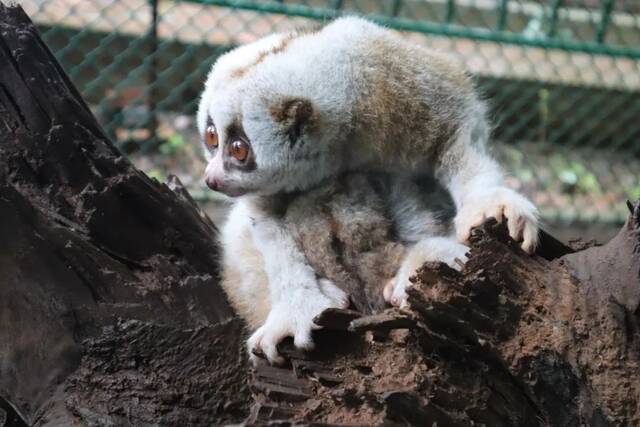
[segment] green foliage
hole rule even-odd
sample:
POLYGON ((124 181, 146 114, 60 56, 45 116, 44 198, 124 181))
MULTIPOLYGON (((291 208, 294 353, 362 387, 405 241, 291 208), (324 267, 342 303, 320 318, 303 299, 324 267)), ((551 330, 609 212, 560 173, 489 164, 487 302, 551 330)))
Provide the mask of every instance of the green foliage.
POLYGON ((162 142, 158 149, 160 153, 166 156, 175 156, 179 152, 187 147, 187 144, 183 136, 179 134, 174 134, 166 140, 162 142))

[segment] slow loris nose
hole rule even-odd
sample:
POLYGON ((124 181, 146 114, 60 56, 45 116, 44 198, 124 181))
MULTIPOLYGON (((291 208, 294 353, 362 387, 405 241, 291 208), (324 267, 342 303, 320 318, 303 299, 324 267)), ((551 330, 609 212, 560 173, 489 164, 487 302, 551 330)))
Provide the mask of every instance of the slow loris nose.
POLYGON ((213 177, 207 177, 205 181, 207 186, 211 189, 215 191, 218 191, 220 187, 220 180, 217 179, 213 177))
POLYGON ((223 174, 222 161, 221 157, 219 153, 217 153, 216 157, 212 159, 207 166, 205 170, 205 182, 207 186, 211 189, 215 191, 220 191, 223 184, 223 174))

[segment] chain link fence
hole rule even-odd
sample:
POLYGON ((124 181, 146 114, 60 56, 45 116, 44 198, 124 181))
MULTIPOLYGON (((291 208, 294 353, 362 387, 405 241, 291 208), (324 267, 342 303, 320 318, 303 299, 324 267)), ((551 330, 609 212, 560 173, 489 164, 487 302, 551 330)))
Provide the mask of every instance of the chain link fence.
POLYGON ((623 200, 640 197, 640 22, 640 2, 633 0, 218 0, 167 1, 153 0, 24 0, 20 2, 38 26, 45 39, 114 140, 145 172, 162 179, 167 171, 178 174, 201 200, 214 193, 204 191, 200 183, 204 168, 199 152, 193 119, 205 75, 216 57, 233 47, 276 31, 315 24, 345 14, 361 14, 396 30, 415 42, 444 50, 464 64, 477 78, 478 85, 491 107, 497 153, 511 173, 509 184, 529 195, 541 209, 545 220, 556 225, 580 222, 618 224, 627 215, 623 200))

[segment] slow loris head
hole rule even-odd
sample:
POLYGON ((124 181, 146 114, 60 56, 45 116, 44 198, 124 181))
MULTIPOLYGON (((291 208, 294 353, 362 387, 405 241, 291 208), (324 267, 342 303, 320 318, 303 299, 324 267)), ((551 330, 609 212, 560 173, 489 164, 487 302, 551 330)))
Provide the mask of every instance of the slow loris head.
POLYGON ((308 68, 283 54, 284 49, 291 49, 290 45, 298 41, 301 36, 294 33, 274 35, 236 49, 219 58, 208 77, 198 110, 198 126, 209 162, 205 173, 207 186, 230 196, 250 194, 265 195, 306 189, 337 173, 340 167, 339 159, 331 145, 335 145, 336 125, 327 125, 335 121, 322 111, 323 99, 307 89, 308 85, 301 83, 314 76, 308 76, 308 68))

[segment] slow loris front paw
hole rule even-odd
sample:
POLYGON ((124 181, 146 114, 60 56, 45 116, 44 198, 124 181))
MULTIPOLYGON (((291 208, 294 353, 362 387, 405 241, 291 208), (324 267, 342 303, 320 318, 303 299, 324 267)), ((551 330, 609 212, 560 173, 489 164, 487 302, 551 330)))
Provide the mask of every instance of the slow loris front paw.
POLYGON ((467 262, 467 255, 468 247, 457 242, 453 238, 439 237, 433 237, 420 241, 410 248, 399 269, 395 277, 388 282, 384 288, 383 293, 384 299, 393 306, 405 308, 407 300, 406 289, 412 285, 410 279, 425 262, 444 262, 454 269, 461 270, 461 263, 467 262))
POLYGON ((280 365, 284 363, 284 358, 278 354, 276 345, 285 338, 290 336, 294 337, 294 345, 298 348, 308 350, 312 349, 314 345, 311 334, 312 330, 320 328, 312 320, 327 308, 347 308, 349 304, 348 296, 343 291, 330 281, 326 279, 319 279, 316 286, 294 288, 290 295, 286 295, 279 301, 275 302, 264 324, 253 333, 247 343, 250 359, 255 365, 258 358, 255 353, 262 353, 270 363, 280 365))
POLYGON ((500 223, 506 217, 510 237, 517 241, 522 241, 522 249, 528 253, 533 253, 538 243, 538 212, 535 206, 527 199, 513 190, 503 187, 500 187, 474 193, 468 196, 454 220, 457 238, 461 243, 468 243, 472 228, 479 226, 487 219, 493 217, 500 223))

